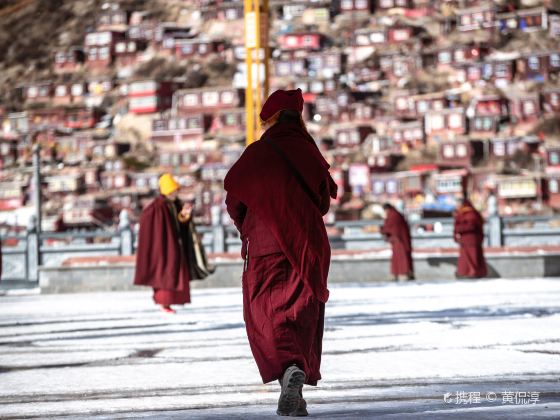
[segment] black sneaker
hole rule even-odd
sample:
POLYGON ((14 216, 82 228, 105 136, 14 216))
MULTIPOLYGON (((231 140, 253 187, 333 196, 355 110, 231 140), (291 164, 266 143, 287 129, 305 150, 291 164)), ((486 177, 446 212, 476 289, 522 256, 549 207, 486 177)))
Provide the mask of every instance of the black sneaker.
POLYGON ((282 416, 292 416, 307 415, 306 403, 300 395, 301 390, 305 381, 306 377, 305 373, 295 365, 294 365, 287 368, 282 378, 281 385, 281 391, 278 403, 277 415, 282 416), (305 412, 305 414, 298 414, 300 403, 303 407, 302 413, 305 412), (303 400, 303 404, 299 402, 303 400))

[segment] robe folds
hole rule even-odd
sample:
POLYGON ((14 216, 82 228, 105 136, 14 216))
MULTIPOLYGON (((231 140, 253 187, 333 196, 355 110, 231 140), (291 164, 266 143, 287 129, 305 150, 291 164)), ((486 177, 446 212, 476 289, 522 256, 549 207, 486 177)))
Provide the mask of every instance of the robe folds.
POLYGON ((190 303, 190 288, 189 284, 190 278, 186 245, 188 236, 188 223, 181 223, 178 219, 178 214, 181 208, 181 203, 177 200, 172 202, 163 196, 159 196, 146 207, 141 213, 134 284, 139 285, 151 286, 154 290, 154 299, 156 303, 166 305, 190 303))
POLYGON ((483 225, 484 221, 479 212, 468 202, 457 210, 455 215, 454 232, 454 239, 459 243, 460 248, 457 266, 457 276, 462 277, 480 278, 487 276, 487 268, 482 246, 484 238, 483 225))
POLYGON ((327 279, 330 262, 330 246, 322 217, 329 209, 331 197, 336 197, 336 186, 328 171, 329 166, 305 129, 297 124, 278 123, 266 131, 260 140, 250 145, 229 171, 223 183, 227 192, 226 204, 230 215, 242 235, 242 255, 245 260, 243 279, 244 316, 251 349, 264 383, 279 379, 286 368, 295 363, 306 372, 306 384, 315 385, 320 378, 320 363, 324 317, 324 305, 328 298, 327 279), (268 142, 273 142, 283 151, 310 191, 306 191, 287 163, 268 142))
POLYGON ((392 208, 388 210, 387 217, 383 226, 381 232, 391 244, 392 249, 391 268, 391 272, 394 276, 405 275, 413 275, 412 246, 409 226, 404 216, 395 209, 392 208))

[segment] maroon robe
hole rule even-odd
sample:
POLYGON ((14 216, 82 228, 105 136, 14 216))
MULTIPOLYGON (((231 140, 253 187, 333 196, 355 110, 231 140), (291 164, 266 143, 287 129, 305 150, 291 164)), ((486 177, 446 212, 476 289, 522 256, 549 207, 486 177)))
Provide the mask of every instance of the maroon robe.
POLYGON ((478 278, 487 276, 487 268, 482 246, 484 237, 483 228, 483 219, 479 212, 474 208, 470 202, 466 202, 457 211, 455 215, 454 234, 454 239, 459 243, 460 248, 457 266, 457 276, 462 277, 467 277, 478 278))
POLYGON ((384 224, 381 229, 381 232, 391 244, 392 249, 391 268, 391 272, 394 276, 405 275, 413 276, 413 272, 412 249, 409 225, 403 215, 393 208, 387 209, 387 217, 384 224))
POLYGON ((243 243, 242 254, 246 261, 243 276, 244 317, 251 349, 264 383, 280 378, 287 367, 295 363, 306 372, 306 384, 315 385, 320 378, 320 365, 324 316, 324 303, 328 300, 327 278, 330 261, 330 246, 322 217, 328 211, 331 197, 336 197, 336 185, 330 176, 327 164, 309 134, 300 125, 278 123, 265 132, 262 138, 248 147, 226 176, 224 184, 228 194, 226 200, 228 211, 241 234, 243 243), (308 195, 284 160, 268 142, 274 142, 286 155, 305 181, 313 196, 308 195))
POLYGON ((163 196, 159 196, 143 210, 141 214, 134 284, 150 286, 154 289, 154 301, 159 304, 167 306, 173 304, 182 304, 190 302, 190 289, 189 285, 190 277, 185 246, 186 228, 188 223, 180 223, 178 216, 181 206, 179 201, 171 201, 163 196))

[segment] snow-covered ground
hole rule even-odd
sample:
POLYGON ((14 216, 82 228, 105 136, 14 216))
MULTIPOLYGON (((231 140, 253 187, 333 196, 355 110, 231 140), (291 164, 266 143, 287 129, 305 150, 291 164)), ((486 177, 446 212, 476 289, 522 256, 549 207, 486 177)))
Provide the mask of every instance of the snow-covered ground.
MULTIPOLYGON (((353 418, 451 418, 494 419, 560 418, 560 279, 529 279, 458 282, 332 286, 327 312, 322 370, 323 378, 318 387, 304 389, 312 418, 353 418)), ((240 291, 236 289, 193 290, 193 302, 173 315, 161 314, 151 302, 149 289, 132 292, 8 296, 0 297, 0 419, 61 417, 106 419, 127 418, 160 419, 256 419, 275 418, 278 384, 262 385, 247 342, 242 316, 240 291)))

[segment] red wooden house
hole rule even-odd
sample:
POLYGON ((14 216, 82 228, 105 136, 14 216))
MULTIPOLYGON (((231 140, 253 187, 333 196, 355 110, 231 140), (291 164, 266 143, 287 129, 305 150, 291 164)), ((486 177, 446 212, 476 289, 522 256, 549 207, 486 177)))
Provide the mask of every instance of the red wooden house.
POLYGON ((557 15, 557 12, 550 11, 543 7, 536 7, 538 8, 522 9, 507 13, 499 14, 497 17, 497 23, 501 32, 512 32, 518 30, 525 32, 531 32, 547 30, 549 27, 549 22, 551 17, 557 15))
POLYGON ((307 68, 311 77, 331 78, 344 72, 345 56, 339 51, 331 50, 329 51, 323 51, 319 53, 310 53, 306 54, 307 68))
POLYGON ((434 187, 436 195, 453 196, 457 198, 462 198, 463 194, 467 191, 467 185, 469 174, 467 170, 463 169, 457 169, 453 170, 448 170, 433 174, 432 177, 434 181, 434 187))
POLYGON ((68 108, 65 113, 64 126, 68 128, 77 129, 90 129, 94 127, 101 119, 104 113, 100 108, 76 107, 78 108, 68 108))
POLYGON ((87 83, 83 82, 78 82, 74 83, 57 83, 54 90, 53 105, 84 105, 86 100, 87 94, 87 83))
POLYGON ((374 130, 371 125, 349 125, 349 126, 334 128, 334 139, 336 147, 344 148, 347 147, 353 147, 362 144, 368 135, 374 132, 374 130))
POLYGON ((512 158, 519 150, 525 150, 529 153, 537 153, 540 143, 536 137, 537 136, 511 136, 509 137, 498 137, 489 139, 489 149, 490 159, 494 161, 512 158))
POLYGON ((412 52, 405 55, 398 51, 387 51, 379 54, 379 68, 389 80, 392 80, 413 75, 416 71, 422 68, 422 59, 420 54, 412 52))
POLYGON ((388 131, 388 135, 392 138, 394 143, 398 149, 404 152, 405 151, 423 146, 425 142, 424 129, 422 120, 415 120, 406 122, 396 121, 391 124, 388 131))
POLYGON ((541 112, 539 94, 537 93, 528 93, 510 90, 505 92, 510 102, 510 114, 514 122, 535 122, 539 117, 541 112))
POLYGON ((125 31, 100 31, 87 34, 85 38, 85 51, 87 55, 86 65, 88 69, 98 72, 104 71, 113 64, 115 56, 115 47, 117 43, 125 39, 125 31))
POLYGON ((244 108, 234 108, 221 110, 215 115, 209 132, 219 138, 227 137, 228 138, 237 139, 245 134, 245 125, 246 113, 244 108))
POLYGON ((465 63, 479 61, 488 53, 489 49, 487 45, 483 45, 471 43, 469 44, 458 44, 443 48, 438 49, 436 53, 436 65, 441 70, 445 70, 451 67, 465 63))
POLYGON ((549 171, 545 176, 546 183, 548 196, 548 205, 555 209, 560 209, 560 171, 549 171))
POLYGON ((144 80, 130 83, 128 92, 129 104, 129 108, 130 112, 138 114, 161 112, 162 111, 171 108, 173 94, 178 88, 178 84, 171 81, 144 80))
POLYGON ((54 83, 50 81, 46 81, 44 82, 38 82, 32 83, 28 85, 23 88, 23 96, 27 104, 36 103, 47 103, 51 102, 54 92, 54 83))
POLYGON ((273 61, 274 71, 274 75, 278 77, 287 77, 294 76, 296 77, 307 76, 308 72, 307 63, 304 57, 287 57, 285 58, 281 58, 273 61))
POLYGON ((436 110, 427 112, 424 117, 424 129, 427 141, 429 142, 454 138, 467 133, 468 127, 465 115, 465 110, 462 108, 452 108, 450 109, 436 110))
POLYGON ((457 29, 462 32, 466 31, 481 30, 492 30, 496 24, 496 6, 491 2, 475 7, 456 10, 457 22, 457 29))
POLYGON ((556 115, 556 116, 560 115, 560 87, 551 87, 549 88, 544 88, 541 93, 541 107, 543 112, 547 115, 553 116, 556 115))
POLYGON ((321 95, 333 93, 337 90, 338 85, 336 80, 332 79, 319 79, 309 78, 307 79, 298 79, 295 83, 295 88, 300 88, 302 91, 304 99, 306 103, 315 102, 317 95, 321 95))
POLYGON ((478 98, 474 98, 471 103, 470 108, 474 115, 470 119, 470 134, 480 138, 491 137, 498 132, 502 121, 509 119, 509 102, 506 98, 496 95, 490 95, 478 98))
POLYGON ((175 57, 181 59, 187 59, 195 57, 202 58, 206 58, 212 55, 223 52, 226 47, 225 42, 221 41, 217 41, 201 38, 195 38, 191 39, 182 39, 175 42, 175 57))
POLYGON ((101 31, 106 30, 122 30, 127 28, 131 16, 131 12, 120 8, 118 4, 114 3, 106 3, 104 8, 99 13, 97 19, 97 30, 101 31))
POLYGON ((77 71, 82 67, 86 57, 83 49, 79 47, 74 47, 67 50, 57 51, 55 54, 53 69, 56 74, 73 73, 77 71))
POLYGON ((340 13, 365 13, 369 14, 374 12, 375 6, 375 2, 372 0, 340 0, 339 4, 340 9, 340 13))
POLYGON ((458 139, 453 141, 444 141, 439 144, 438 157, 438 166, 445 167, 464 167, 468 168, 474 166, 484 158, 484 146, 483 141, 463 139, 458 139))
POLYGON ((18 155, 18 138, 14 137, 4 136, 0 134, 0 169, 4 169, 13 166, 17 163, 18 155))
POLYGON ((361 28, 354 31, 354 46, 376 46, 381 45, 387 42, 387 29, 383 27, 377 28, 361 28))
POLYGON ((198 113, 191 113, 174 117, 169 117, 154 119, 152 125, 151 141, 158 143, 183 143, 188 142, 196 144, 200 144, 203 140, 204 134, 208 128, 210 121, 204 114, 198 113))
POLYGON ((119 75, 123 74, 123 69, 127 69, 124 73, 127 75, 131 73, 130 69, 137 65, 140 61, 141 55, 147 47, 147 42, 143 40, 123 40, 115 43, 115 65, 119 71, 119 75))
POLYGON ((195 89, 179 90, 174 95, 174 102, 179 113, 185 113, 200 112, 211 113, 223 108, 236 108, 244 105, 243 96, 242 92, 234 88, 221 86, 211 87, 195 89))
POLYGON ((378 9, 382 11, 386 11, 390 9, 397 8, 403 8, 408 9, 413 8, 414 4, 413 5, 413 0, 379 0, 377 6, 378 9))
POLYGON ((311 50, 322 50, 327 44, 328 40, 326 36, 318 32, 296 32, 280 35, 277 40, 281 50, 296 50, 300 49, 311 50))
POLYGON ((553 168, 557 170, 560 170, 560 146, 556 145, 556 146, 549 145, 545 147, 545 151, 546 157, 545 157, 547 168, 553 168))
POLYGON ((517 61, 517 74, 521 79, 541 81, 545 81, 549 80, 552 74, 558 74, 560 71, 560 50, 556 50, 554 51, 549 51, 533 52, 525 54, 519 59, 517 61))

